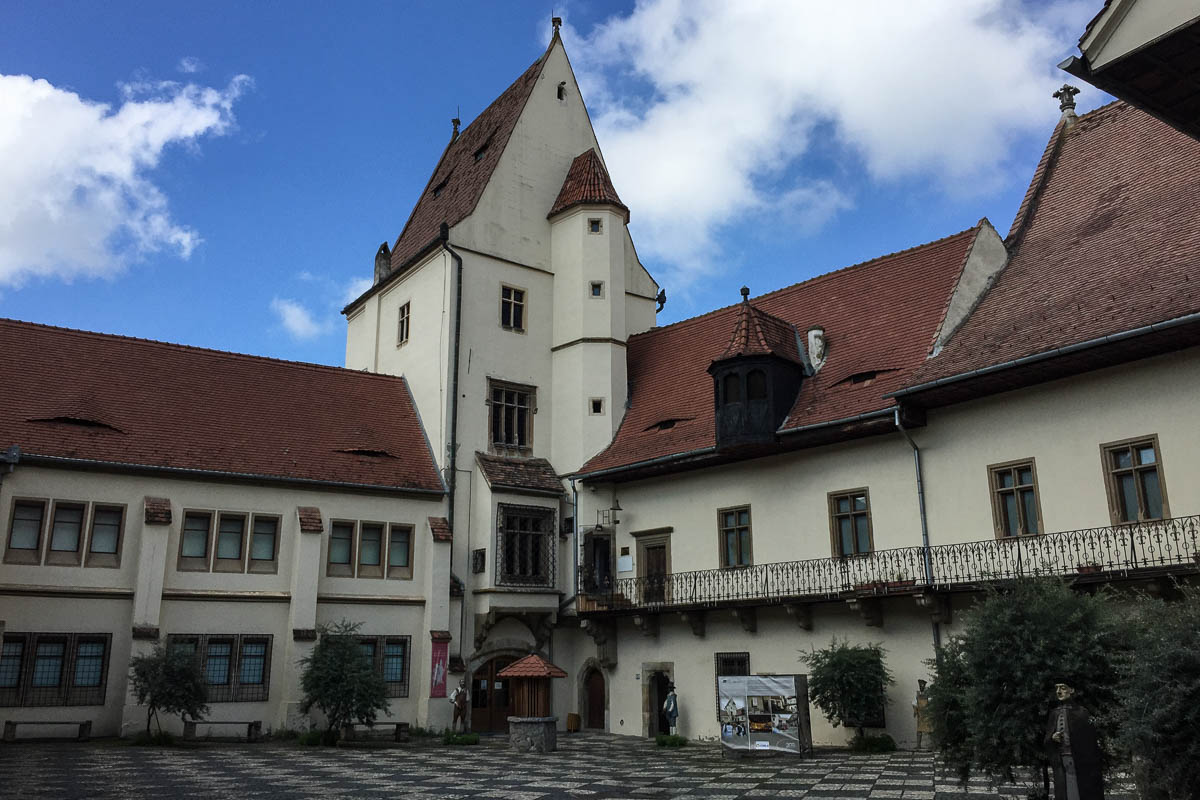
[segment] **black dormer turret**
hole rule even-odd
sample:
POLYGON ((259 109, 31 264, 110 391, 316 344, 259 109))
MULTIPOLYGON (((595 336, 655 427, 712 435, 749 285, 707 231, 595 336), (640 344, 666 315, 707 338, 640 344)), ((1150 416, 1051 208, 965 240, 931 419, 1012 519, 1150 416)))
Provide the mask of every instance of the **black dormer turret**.
POLYGON ((749 301, 749 288, 743 287, 741 291, 743 300, 737 312, 737 320, 729 342, 723 353, 711 363, 708 372, 713 376, 717 447, 721 449, 742 445, 766 444, 774 441, 776 431, 787 416, 799 391, 804 372, 795 328, 785 321, 755 308, 749 301))

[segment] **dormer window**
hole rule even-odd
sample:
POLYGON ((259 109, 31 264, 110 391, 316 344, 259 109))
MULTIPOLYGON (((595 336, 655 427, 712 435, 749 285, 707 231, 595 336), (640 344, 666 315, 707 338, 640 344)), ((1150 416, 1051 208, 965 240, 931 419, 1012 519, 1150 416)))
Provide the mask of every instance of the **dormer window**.
POLYGON ((476 162, 481 161, 483 157, 488 148, 489 143, 485 143, 484 145, 477 149, 474 153, 474 159, 476 162))
POLYGON ((766 400, 768 395, 766 374, 761 370, 752 370, 747 377, 747 400, 754 401, 766 400))
POLYGON ((742 399, 741 386, 741 376, 735 373, 726 375, 723 382, 723 404, 739 403, 742 399))

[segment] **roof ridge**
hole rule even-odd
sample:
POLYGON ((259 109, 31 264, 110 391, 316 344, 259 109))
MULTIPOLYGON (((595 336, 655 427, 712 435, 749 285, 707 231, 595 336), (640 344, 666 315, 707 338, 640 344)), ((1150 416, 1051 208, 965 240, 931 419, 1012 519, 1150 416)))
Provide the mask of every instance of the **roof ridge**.
POLYGON ((271 363, 280 365, 379 378, 391 381, 405 382, 404 376, 399 376, 308 362, 291 360, 198 346, 160 340, 53 325, 12 318, 0 317, 0 325, 25 326, 90 338, 106 340, 122 341, 168 349, 222 356, 237 359, 271 363))
MULTIPOLYGON (((750 299, 752 303, 798 287, 814 284, 852 270, 872 265, 876 263, 908 255, 926 248, 941 244, 970 233, 978 228, 977 224, 957 232, 933 240, 852 264, 791 284, 779 288, 750 299)), ((702 320, 734 308, 741 303, 736 303, 720 307, 701 314, 631 335, 629 339, 646 336, 675 327, 702 320)))

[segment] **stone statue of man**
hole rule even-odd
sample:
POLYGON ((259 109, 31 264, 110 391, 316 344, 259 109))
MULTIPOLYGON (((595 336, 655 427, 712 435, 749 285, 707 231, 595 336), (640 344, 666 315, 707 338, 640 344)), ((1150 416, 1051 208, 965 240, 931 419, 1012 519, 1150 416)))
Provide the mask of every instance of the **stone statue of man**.
POLYGON ((668 691, 663 706, 663 712, 668 721, 670 734, 677 735, 677 723, 679 714, 678 707, 678 701, 674 684, 668 684, 668 691))
POLYGON ((466 686, 466 681, 464 677, 450 694, 448 699, 453 706, 453 717, 451 729, 454 732, 459 732, 459 722, 462 722, 462 733, 468 730, 467 712, 469 700, 469 692, 466 686))
POLYGON ((922 749, 922 742, 924 734, 932 734, 933 730, 932 719, 928 710, 929 700, 927 690, 927 682, 921 678, 918 682, 918 688, 912 704, 914 716, 916 720, 917 746, 918 750, 922 749))
POLYGON ((1074 689, 1065 683, 1057 683, 1055 689, 1059 705, 1049 712, 1045 740, 1054 778, 1054 800, 1103 800, 1103 776, 1097 734, 1086 709, 1072 701, 1074 689))

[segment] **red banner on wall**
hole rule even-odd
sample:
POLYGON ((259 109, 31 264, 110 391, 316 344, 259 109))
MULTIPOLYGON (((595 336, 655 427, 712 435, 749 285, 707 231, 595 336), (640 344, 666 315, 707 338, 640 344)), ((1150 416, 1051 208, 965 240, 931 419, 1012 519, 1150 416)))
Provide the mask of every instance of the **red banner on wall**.
POLYGON ((447 696, 448 650, 449 641, 431 641, 431 687, 430 696, 436 698, 443 698, 447 696))

